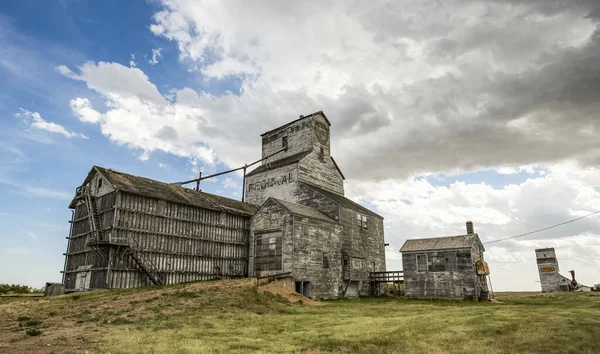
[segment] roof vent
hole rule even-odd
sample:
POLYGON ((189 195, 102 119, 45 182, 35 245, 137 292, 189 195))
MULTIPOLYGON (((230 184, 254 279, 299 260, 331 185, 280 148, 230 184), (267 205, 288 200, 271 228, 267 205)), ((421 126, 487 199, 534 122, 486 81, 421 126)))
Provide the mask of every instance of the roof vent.
POLYGON ((305 116, 301 114, 300 113, 299 118, 303 118, 305 116))
POLYGON ((471 221, 467 221, 466 224, 467 234, 469 235, 474 234, 474 229, 473 222, 471 221))

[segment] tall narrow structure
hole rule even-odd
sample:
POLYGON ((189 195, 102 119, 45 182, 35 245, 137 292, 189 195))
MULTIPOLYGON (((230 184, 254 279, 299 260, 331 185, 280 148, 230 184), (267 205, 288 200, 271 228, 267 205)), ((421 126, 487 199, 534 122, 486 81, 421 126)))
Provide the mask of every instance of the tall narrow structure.
POLYGON ((385 270, 385 249, 382 217, 344 196, 344 176, 331 155, 330 132, 330 123, 324 113, 319 111, 262 134, 262 153, 264 158, 282 150, 246 176, 246 201, 262 206, 252 219, 251 230, 249 268, 251 276, 265 276, 289 271, 296 282, 297 291, 309 296, 328 297, 344 297, 370 294, 369 272, 385 270))
POLYGON ((571 291, 571 280, 559 274, 559 267, 554 248, 544 248, 542 249, 535 249, 536 257, 542 290, 543 292, 571 291))
POLYGON ((344 195, 344 177, 331 155, 329 121, 323 113, 319 111, 262 134, 262 157, 264 158, 284 149, 267 160, 259 167, 247 174, 246 201, 252 203, 260 205, 269 197, 297 203, 299 198, 301 182, 305 182, 337 195, 344 195))

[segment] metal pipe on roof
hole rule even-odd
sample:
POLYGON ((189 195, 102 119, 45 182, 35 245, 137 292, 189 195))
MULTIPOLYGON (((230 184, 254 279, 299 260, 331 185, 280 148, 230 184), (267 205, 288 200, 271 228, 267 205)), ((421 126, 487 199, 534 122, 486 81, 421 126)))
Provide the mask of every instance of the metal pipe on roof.
POLYGON ((277 151, 276 152, 256 161, 250 164, 245 164, 244 166, 226 171, 221 172, 203 177, 201 177, 189 180, 187 181, 170 183, 173 185, 182 185, 200 181, 206 179, 219 176, 225 174, 229 173, 248 168, 275 155, 279 153, 287 150, 287 148, 284 148, 277 151))
POLYGON ((245 163, 243 170, 243 178, 242 195, 242 200, 240 201, 244 202, 245 200, 245 190, 246 176, 246 172, 247 166, 245 163))

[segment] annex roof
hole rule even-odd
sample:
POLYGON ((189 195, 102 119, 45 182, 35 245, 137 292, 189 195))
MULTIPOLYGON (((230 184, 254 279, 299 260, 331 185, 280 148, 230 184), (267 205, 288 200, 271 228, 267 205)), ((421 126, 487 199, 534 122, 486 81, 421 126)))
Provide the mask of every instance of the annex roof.
POLYGON ((318 115, 322 115, 327 122, 330 127, 331 123, 323 112, 324 111, 318 111, 316 112, 315 112, 305 116, 301 116, 300 118, 293 121, 285 124, 274 129, 268 131, 260 135, 262 136, 266 135, 270 133, 274 132, 289 126, 299 121, 318 115))
POLYGON ((272 200, 278 203, 293 214, 295 215, 307 217, 329 222, 337 222, 319 211, 315 209, 305 205, 290 202, 270 197, 267 201, 272 200))
POLYGON ((407 240, 401 248, 399 252, 431 251, 437 250, 460 249, 467 249, 472 247, 475 242, 481 243, 477 234, 473 234, 467 235, 452 236, 428 238, 411 239, 407 240))
POLYGON ((295 163, 299 162, 304 157, 311 153, 311 149, 306 151, 303 151, 275 161, 268 163, 263 164, 246 174, 246 176, 251 176, 268 170, 285 166, 295 163))
POLYGON ((98 171, 110 183, 118 190, 124 191, 130 193, 153 198, 210 209, 242 214, 250 216, 254 215, 258 209, 258 206, 251 204, 216 195, 158 181, 125 173, 97 166, 94 166, 87 178, 84 184, 90 179, 94 171, 98 171))
POLYGON ((383 219, 383 217, 378 214, 355 202, 349 199, 342 195, 332 192, 326 190, 320 187, 308 182, 301 181, 301 183, 316 191, 322 195, 328 198, 342 206, 349 209, 353 209, 364 213, 373 216, 383 219))

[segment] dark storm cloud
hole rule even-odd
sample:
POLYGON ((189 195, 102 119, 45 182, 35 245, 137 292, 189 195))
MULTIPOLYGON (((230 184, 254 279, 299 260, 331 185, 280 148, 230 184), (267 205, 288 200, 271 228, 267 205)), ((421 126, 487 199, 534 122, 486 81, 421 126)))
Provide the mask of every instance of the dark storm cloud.
MULTIPOLYGON (((465 36, 464 31, 452 38, 446 37, 434 39, 425 52, 436 61, 445 58, 450 60, 470 52, 488 55, 496 63, 517 63, 512 67, 508 66, 497 69, 476 60, 458 60, 457 71, 406 85, 400 95, 402 100, 396 104, 388 102, 394 116, 400 119, 378 139, 368 141, 359 148, 353 149, 349 159, 339 158, 341 164, 350 168, 349 175, 367 176, 358 172, 370 169, 369 178, 379 179, 417 173, 446 171, 454 169, 466 170, 492 166, 552 162, 573 157, 584 163, 597 163, 600 159, 600 140, 596 138, 600 128, 600 31, 597 24, 599 3, 578 2, 577 6, 567 7, 564 2, 532 2, 519 14, 519 21, 533 21, 527 18, 537 13, 552 16, 562 11, 575 11, 578 17, 594 18, 596 29, 579 47, 572 46, 544 45, 544 33, 527 33, 520 38, 510 38, 516 34, 488 23, 474 25, 483 30, 465 36)), ((351 124, 360 126, 356 119, 351 124)))

